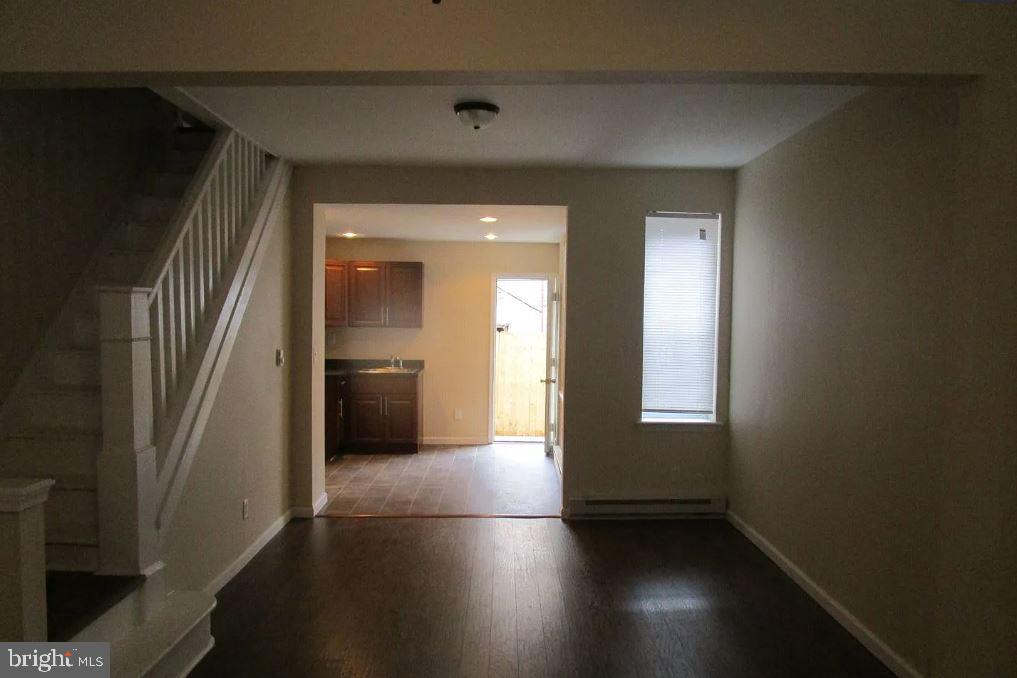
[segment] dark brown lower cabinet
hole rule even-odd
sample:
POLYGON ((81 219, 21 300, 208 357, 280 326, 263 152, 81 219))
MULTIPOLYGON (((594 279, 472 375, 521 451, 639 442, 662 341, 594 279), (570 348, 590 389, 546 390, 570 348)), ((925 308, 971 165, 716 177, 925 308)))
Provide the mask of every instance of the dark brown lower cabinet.
POLYGON ((385 397, 384 410, 385 408, 386 442, 404 444, 417 444, 417 404, 415 396, 390 395, 385 397))
POLYGON ((354 375, 349 376, 349 393, 346 397, 346 437, 343 450, 352 453, 414 453, 418 451, 420 424, 419 393, 419 375, 354 375))
POLYGON ((350 443, 380 443, 386 440, 386 427, 384 413, 384 395, 367 395, 360 394, 351 396, 351 410, 350 443))
POLYGON ((347 436, 347 427, 345 413, 348 398, 347 379, 340 376, 326 375, 325 382, 325 457, 326 461, 337 455, 342 454, 347 436))

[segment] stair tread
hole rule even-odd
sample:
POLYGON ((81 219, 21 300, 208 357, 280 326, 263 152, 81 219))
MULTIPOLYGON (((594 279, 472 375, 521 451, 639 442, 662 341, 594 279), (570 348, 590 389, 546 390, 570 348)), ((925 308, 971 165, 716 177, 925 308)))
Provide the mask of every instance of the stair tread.
POLYGON ((109 249, 106 254, 109 255, 127 255, 150 254, 154 252, 154 249, 143 248, 136 248, 120 246, 116 246, 109 249))
POLYGON ((47 575, 47 616, 49 641, 66 642, 143 584, 144 577, 106 576, 80 572, 49 571, 47 575))
POLYGON ((55 441, 101 440, 101 429, 86 429, 78 427, 29 427, 19 428, 4 435, 5 439, 25 439, 55 441))
POLYGON ((51 545, 74 546, 99 546, 98 534, 90 535, 82 535, 79 527, 75 533, 61 534, 61 530, 55 530, 47 524, 45 543, 51 545))
POLYGON ((146 624, 136 627, 123 638, 113 642, 111 649, 111 663, 126 670, 124 675, 144 675, 164 657, 206 617, 215 609, 216 601, 214 597, 200 592, 178 591, 167 596, 165 603, 146 624))
POLYGON ((37 395, 41 394, 48 395, 86 395, 90 394, 99 395, 101 392, 101 387, 97 385, 55 384, 43 384, 31 390, 30 395, 37 395))
POLYGON ((100 349, 97 343, 94 347, 90 346, 73 345, 57 346, 50 349, 46 352, 55 353, 93 354, 97 354, 100 350, 100 349))

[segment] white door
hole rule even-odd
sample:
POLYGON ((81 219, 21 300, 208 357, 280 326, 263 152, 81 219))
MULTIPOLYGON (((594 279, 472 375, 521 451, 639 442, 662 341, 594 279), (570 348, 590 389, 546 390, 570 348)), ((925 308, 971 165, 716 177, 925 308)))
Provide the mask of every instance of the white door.
POLYGON ((558 357, 559 349, 559 324, 558 319, 560 298, 557 279, 551 279, 550 285, 547 340, 548 338, 546 376, 543 381, 546 387, 545 406, 546 410, 545 421, 545 453, 550 457, 553 453, 553 447, 557 440, 558 422, 558 391, 559 361, 558 357))

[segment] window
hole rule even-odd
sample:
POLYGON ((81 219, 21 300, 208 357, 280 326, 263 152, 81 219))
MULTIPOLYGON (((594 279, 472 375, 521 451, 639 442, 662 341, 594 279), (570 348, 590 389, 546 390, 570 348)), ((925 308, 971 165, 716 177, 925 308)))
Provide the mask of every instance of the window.
POLYGON ((644 287, 642 416, 643 422, 716 422, 716 374, 720 217, 715 214, 655 213, 646 217, 644 287))

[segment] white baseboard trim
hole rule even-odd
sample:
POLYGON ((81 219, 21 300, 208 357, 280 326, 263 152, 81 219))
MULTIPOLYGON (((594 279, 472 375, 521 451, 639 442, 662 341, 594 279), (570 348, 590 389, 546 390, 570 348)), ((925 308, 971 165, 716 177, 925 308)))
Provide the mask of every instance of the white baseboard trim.
POLYGON ((566 504, 564 514, 573 519, 609 519, 638 517, 643 518, 661 518, 670 519, 682 517, 697 518, 723 518, 726 506, 726 497, 705 497, 698 498, 620 499, 570 498, 566 504))
POLYGON ((226 568, 206 586, 203 592, 207 595, 214 596, 255 557, 254 556, 292 519, 292 510, 288 510, 278 518, 226 568))
POLYGON ((420 444, 427 445, 485 445, 490 442, 485 436, 474 436, 472 437, 423 437, 420 444))
POLYGON ((924 678, 922 674, 878 637, 847 609, 755 529, 735 513, 727 511, 727 519, 732 525, 751 541, 863 645, 896 675, 901 678, 924 678))
POLYGON ((327 492, 323 492, 314 503, 312 507, 301 506, 293 507, 291 510, 292 517, 306 519, 315 517, 324 509, 328 502, 327 492))

